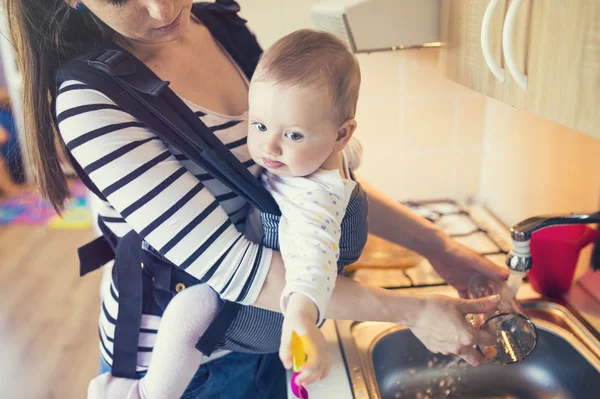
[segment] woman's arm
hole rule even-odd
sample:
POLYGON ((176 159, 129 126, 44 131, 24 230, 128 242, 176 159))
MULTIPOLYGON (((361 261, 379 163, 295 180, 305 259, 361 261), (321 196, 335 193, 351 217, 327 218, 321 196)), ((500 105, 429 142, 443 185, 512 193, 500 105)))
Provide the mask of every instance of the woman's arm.
POLYGON ((73 81, 65 83, 59 92, 56 104, 57 119, 60 132, 70 152, 117 212, 102 220, 110 227, 130 227, 143 237, 149 244, 173 263, 195 277, 206 282, 225 299, 246 304, 253 303, 259 291, 270 262, 272 250, 247 240, 236 228, 221 205, 227 201, 231 213, 244 208, 247 203, 219 184, 196 165, 173 154, 159 137, 101 93, 77 82, 73 81))
MULTIPOLYGON (((341 320, 370 321, 393 322, 409 326, 413 323, 414 313, 418 306, 418 301, 414 296, 402 295, 397 294, 392 291, 362 284, 344 276, 338 276, 335 287, 325 314, 326 318, 341 320)), ((278 301, 285 285, 285 267, 280 253, 274 251, 269 272, 257 300, 253 305, 262 308, 277 312, 281 312, 278 301)))

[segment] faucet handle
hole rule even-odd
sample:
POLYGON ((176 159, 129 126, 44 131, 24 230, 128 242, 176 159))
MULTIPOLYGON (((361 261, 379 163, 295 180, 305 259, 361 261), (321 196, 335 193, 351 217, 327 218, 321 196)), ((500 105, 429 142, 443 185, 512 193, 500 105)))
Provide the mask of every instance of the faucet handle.
POLYGON ((525 220, 515 225, 511 229, 511 235, 513 240, 524 241, 529 240, 534 232, 551 226, 562 225, 589 224, 600 223, 600 211, 593 213, 572 213, 564 215, 556 215, 536 216, 525 220))
POLYGON ((528 272, 532 266, 532 259, 530 249, 530 240, 522 241, 513 240, 513 248, 509 253, 506 260, 506 264, 510 270, 519 272, 524 273, 528 272))

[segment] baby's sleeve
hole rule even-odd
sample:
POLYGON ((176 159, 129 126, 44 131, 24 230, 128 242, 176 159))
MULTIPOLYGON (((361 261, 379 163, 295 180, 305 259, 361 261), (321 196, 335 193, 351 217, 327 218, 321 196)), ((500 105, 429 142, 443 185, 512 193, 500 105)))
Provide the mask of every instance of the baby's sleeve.
POLYGON ((334 287, 337 275, 337 261, 339 257, 339 243, 341 235, 341 224, 346 210, 347 200, 339 195, 323 190, 316 190, 303 192, 293 197, 282 209, 283 216, 281 220, 279 233, 280 247, 286 270, 286 285, 281 297, 281 306, 284 313, 291 294, 296 292, 304 294, 314 302, 319 311, 318 324, 322 321, 334 287))

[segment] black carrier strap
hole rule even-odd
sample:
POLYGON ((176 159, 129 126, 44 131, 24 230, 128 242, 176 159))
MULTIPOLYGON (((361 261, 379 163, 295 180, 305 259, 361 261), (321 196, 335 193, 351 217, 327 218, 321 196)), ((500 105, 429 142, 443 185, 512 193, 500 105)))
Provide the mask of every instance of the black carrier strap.
POLYGON ((113 259, 114 259, 114 254, 112 248, 104 236, 101 236, 78 249, 78 255, 80 262, 80 276, 82 276, 101 267, 113 259))
MULTIPOLYGON (((78 80, 100 91, 154 132, 164 141, 176 148, 236 193, 247 200, 262 212, 281 215, 278 206, 270 194, 248 170, 176 94, 168 87, 169 82, 163 81, 143 63, 125 50, 111 42, 106 42, 61 65, 55 72, 54 101, 58 89, 63 82, 70 80, 78 80)), ((141 257, 142 237, 133 231, 119 240, 114 253, 115 261, 116 283, 119 290, 119 307, 114 340, 113 376, 132 378, 136 375, 138 334, 140 329, 143 300, 141 257)), ((255 38, 238 15, 239 7, 234 0, 218 0, 214 3, 195 3, 192 7, 192 13, 205 24, 215 38, 228 52, 250 80, 262 51, 255 38)), ((197 348, 208 356, 224 336, 226 331, 237 314, 241 305, 226 301, 214 321, 197 344, 197 348)), ((82 275, 103 265, 114 256, 105 238, 100 238, 79 249, 82 275)), ((85 185, 100 198, 105 198, 74 158, 69 154, 74 168, 85 185)), ((170 272, 161 271, 156 275, 162 288, 169 286, 170 272)))
POLYGON ((215 318, 204 334, 199 338, 195 346, 195 348, 206 356, 210 356, 218 345, 223 339, 228 329, 238 314, 241 305, 235 302, 225 301, 215 318))
POLYGON ((114 269, 116 273, 116 283, 119 288, 119 310, 114 335, 113 358, 112 374, 117 377, 131 378, 136 375, 138 340, 141 324, 143 298, 141 263, 141 254, 142 238, 133 230, 120 239, 116 248, 114 269))

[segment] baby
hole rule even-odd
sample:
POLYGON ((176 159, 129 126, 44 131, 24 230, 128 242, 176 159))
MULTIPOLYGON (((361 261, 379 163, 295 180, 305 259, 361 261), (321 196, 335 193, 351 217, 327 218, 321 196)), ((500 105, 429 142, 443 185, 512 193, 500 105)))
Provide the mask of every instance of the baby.
POLYGON ((282 215, 279 227, 279 243, 286 270, 286 284, 281 299, 281 307, 285 316, 282 334, 280 354, 285 367, 290 369, 292 362, 289 346, 292 331, 308 336, 314 347, 304 374, 298 380, 310 383, 317 377, 324 377, 329 365, 325 340, 316 326, 321 323, 336 280, 342 219, 356 183, 350 178, 350 167, 354 168, 359 162, 360 148, 357 142, 351 140, 356 127, 355 115, 360 83, 360 70, 355 58, 338 39, 327 33, 301 29, 279 40, 262 56, 250 86, 248 148, 254 161, 265 168, 262 178, 264 184, 279 205, 282 215))
MULTIPOLYGON (((279 205, 282 215, 279 224, 279 244, 286 271, 286 284, 281 297, 281 306, 284 318, 279 355, 286 368, 292 368, 291 341, 292 331, 305 338, 308 359, 297 379, 298 384, 307 385, 328 375, 330 363, 326 341, 318 327, 322 322, 338 273, 339 244, 342 233, 342 221, 356 184, 351 177, 351 172, 359 163, 361 147, 352 137, 356 127, 355 115, 360 83, 360 70, 356 59, 339 39, 327 33, 310 30, 299 30, 279 40, 263 54, 250 84, 248 148, 254 161, 266 169, 261 180, 279 205)), ((147 375, 140 381, 115 378, 106 373, 90 382, 88 397, 167 398, 179 397, 184 391, 201 362, 202 354, 193 347, 213 319, 218 306, 214 293, 204 285, 189 287, 172 299, 163 316, 147 375)), ((248 229, 256 231, 260 226, 249 224, 248 229)), ((363 242, 356 240, 356 245, 362 249, 363 242)), ((366 216, 359 222, 366 225, 366 216)))

